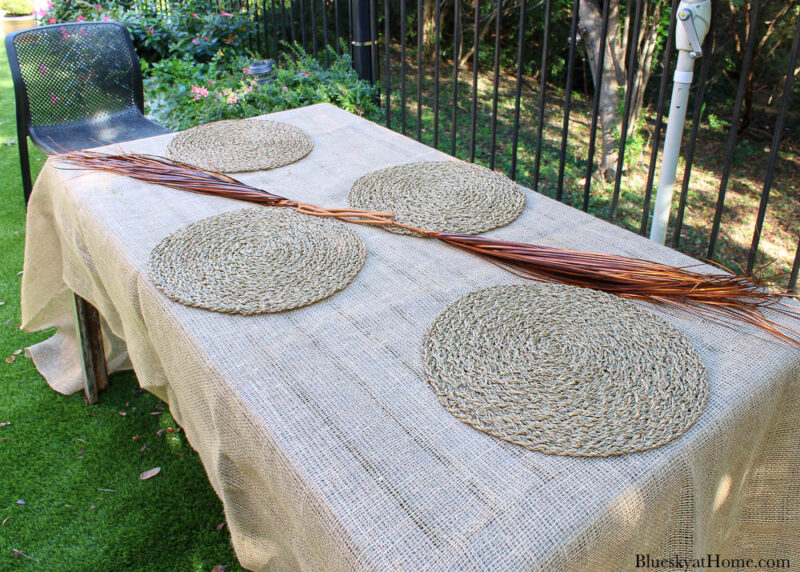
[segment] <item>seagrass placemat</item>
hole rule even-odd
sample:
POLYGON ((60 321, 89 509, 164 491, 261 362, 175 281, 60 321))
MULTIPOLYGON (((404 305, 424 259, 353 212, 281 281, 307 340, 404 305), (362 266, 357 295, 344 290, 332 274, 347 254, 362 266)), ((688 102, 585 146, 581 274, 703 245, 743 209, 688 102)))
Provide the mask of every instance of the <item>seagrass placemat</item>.
POLYGON ((204 169, 226 172, 240 172, 264 170, 280 167, 298 161, 311 152, 313 145, 311 137, 303 130, 292 125, 268 120, 242 119, 240 120, 224 120, 197 126, 182 132, 172 139, 168 146, 169 157, 174 160, 194 165, 204 169))
POLYGON ((536 451, 552 454, 580 456, 608 456, 647 450, 664 444, 684 433, 697 420, 705 405, 708 393, 706 370, 695 351, 682 333, 666 321, 635 304, 603 292, 563 285, 537 284, 497 286, 471 292, 448 307, 433 323, 423 341, 423 357, 428 379, 443 406, 457 418, 486 433, 536 451))
MULTIPOLYGON (((394 213, 397 221, 428 230, 466 234, 476 234, 509 224, 519 216, 525 205, 525 196, 519 187, 506 176, 481 166, 459 161, 433 161, 406 164, 382 169, 370 173, 356 180, 350 191, 348 199, 351 206, 361 209, 394 213)), ((407 230, 393 227, 386 227, 389 231, 405 234, 417 234, 407 230)))
POLYGON ((250 315, 283 311, 309 305, 325 298, 346 287, 357 275, 366 260, 366 247, 355 232, 338 221, 302 215, 288 208, 268 207, 233 211, 196 222, 170 235, 155 247, 151 254, 149 271, 154 284, 168 297, 183 304, 220 312, 250 315))

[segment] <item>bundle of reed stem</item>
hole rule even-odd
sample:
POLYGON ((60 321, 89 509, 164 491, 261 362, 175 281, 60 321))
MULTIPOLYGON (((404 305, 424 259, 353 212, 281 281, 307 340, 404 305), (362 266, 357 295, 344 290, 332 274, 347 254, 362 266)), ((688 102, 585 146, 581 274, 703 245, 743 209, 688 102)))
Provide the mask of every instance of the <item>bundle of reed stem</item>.
POLYGON ((289 199, 246 184, 226 175, 156 156, 123 153, 109 154, 90 151, 78 151, 57 155, 57 160, 80 168, 111 172, 151 183, 185 191, 237 199, 274 207, 290 207, 302 214, 334 218, 348 223, 399 227, 473 253, 498 265, 523 278, 541 281, 550 281, 605 291, 625 298, 638 299, 677 307, 730 325, 739 322, 750 324, 791 345, 800 348, 800 331, 766 316, 765 309, 800 321, 800 312, 781 302, 791 294, 770 291, 757 279, 739 276, 727 272, 702 273, 645 260, 615 255, 584 252, 417 228, 395 220, 393 213, 322 207, 289 199))

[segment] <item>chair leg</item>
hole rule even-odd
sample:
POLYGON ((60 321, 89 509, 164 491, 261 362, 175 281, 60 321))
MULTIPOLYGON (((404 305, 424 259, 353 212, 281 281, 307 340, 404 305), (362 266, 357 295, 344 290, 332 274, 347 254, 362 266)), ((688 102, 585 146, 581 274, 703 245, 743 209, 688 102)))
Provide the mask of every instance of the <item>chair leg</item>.
POLYGON ((18 131, 18 145, 20 161, 20 167, 22 179, 25 204, 27 206, 30 195, 32 191, 32 183, 28 149, 27 135, 18 131))
POLYGON ((74 297, 76 318, 81 346, 81 355, 85 384, 85 394, 88 405, 98 403, 98 393, 108 387, 106 366, 99 313, 89 302, 75 294, 74 297))

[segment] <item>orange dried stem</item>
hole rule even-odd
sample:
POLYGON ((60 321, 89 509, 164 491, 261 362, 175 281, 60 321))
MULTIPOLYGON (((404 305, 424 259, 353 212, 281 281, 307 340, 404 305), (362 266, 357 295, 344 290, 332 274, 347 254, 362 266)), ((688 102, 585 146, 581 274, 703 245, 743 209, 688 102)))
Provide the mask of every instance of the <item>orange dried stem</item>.
POLYGON ((665 304, 691 311, 700 316, 714 318, 725 323, 733 321, 750 324, 784 342, 800 348, 800 331, 766 317, 762 312, 768 309, 795 320, 800 320, 800 313, 779 302, 790 294, 770 292, 759 281, 729 274, 696 272, 649 261, 616 255, 584 252, 421 229, 395 221, 393 213, 341 208, 331 209, 288 199, 248 185, 222 173, 206 170, 160 157, 134 154, 107 154, 90 151, 59 154, 55 159, 81 168, 106 171, 181 190, 248 201, 269 206, 294 208, 298 213, 314 216, 334 218, 348 223, 402 228, 476 254, 524 279, 551 281, 609 292, 622 297, 665 304))

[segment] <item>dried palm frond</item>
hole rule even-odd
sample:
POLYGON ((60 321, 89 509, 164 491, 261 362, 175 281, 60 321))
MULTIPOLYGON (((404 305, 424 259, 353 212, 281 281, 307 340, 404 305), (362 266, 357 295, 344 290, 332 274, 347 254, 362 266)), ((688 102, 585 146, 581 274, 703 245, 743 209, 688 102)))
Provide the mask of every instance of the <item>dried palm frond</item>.
POLYGON ((151 183, 186 191, 238 199, 270 206, 294 208, 299 213, 315 216, 335 218, 349 223, 399 227, 481 256, 524 278, 543 281, 551 281, 605 291, 623 297, 670 305, 728 323, 742 322, 750 324, 789 344, 800 347, 800 332, 765 315, 765 309, 800 321, 800 313, 781 302, 788 294, 769 291, 757 280, 726 273, 702 273, 645 260, 615 255, 573 251, 550 247, 421 229, 395 221, 393 213, 345 209, 331 209, 292 200, 248 185, 224 174, 154 156, 135 154, 108 154, 88 151, 59 154, 56 159, 80 168, 111 172, 151 183))

